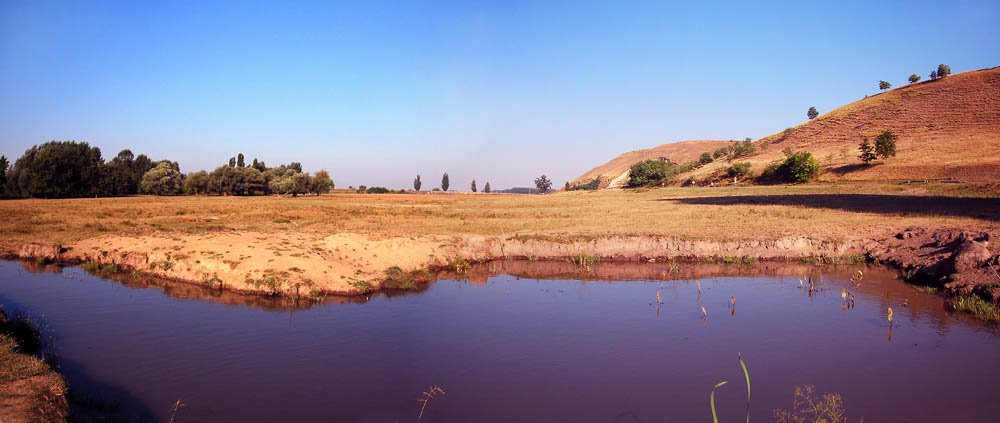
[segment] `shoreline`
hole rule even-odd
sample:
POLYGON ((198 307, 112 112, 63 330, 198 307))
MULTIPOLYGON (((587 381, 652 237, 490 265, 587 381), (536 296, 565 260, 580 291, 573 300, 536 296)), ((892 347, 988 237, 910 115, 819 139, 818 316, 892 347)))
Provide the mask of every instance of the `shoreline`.
MULTIPOLYGON (((93 240, 67 246, 21 245, 14 251, 2 251, 0 257, 46 264, 89 266, 91 273, 119 273, 148 277, 246 295, 301 299, 328 296, 354 296, 401 288, 410 289, 429 280, 429 272, 451 271, 460 275, 473 264, 507 260, 548 261, 567 261, 583 268, 599 263, 713 263, 755 265, 760 262, 819 264, 850 264, 869 263, 886 266, 900 272, 906 282, 933 287, 952 294, 978 295, 995 303, 1000 297, 1000 276, 997 272, 999 255, 993 255, 989 249, 990 234, 947 229, 909 228, 884 239, 848 240, 837 242, 800 237, 750 241, 705 241, 649 236, 588 237, 573 241, 555 241, 539 237, 443 237, 374 239, 356 234, 339 234, 331 236, 353 241, 347 243, 356 254, 339 257, 338 264, 347 263, 346 272, 329 274, 333 267, 319 267, 331 257, 321 254, 307 258, 303 253, 312 247, 305 245, 293 250, 292 271, 279 271, 258 266, 244 266, 222 257, 211 259, 173 254, 162 249, 142 248, 143 239, 109 238, 122 243, 112 250, 86 251, 93 240), (377 256, 388 249, 395 254, 383 254, 383 260, 360 261, 364 255, 377 256)), ((246 261, 260 261, 259 257, 244 255, 246 261)), ((209 237, 200 239, 212 244, 216 239, 209 237)))

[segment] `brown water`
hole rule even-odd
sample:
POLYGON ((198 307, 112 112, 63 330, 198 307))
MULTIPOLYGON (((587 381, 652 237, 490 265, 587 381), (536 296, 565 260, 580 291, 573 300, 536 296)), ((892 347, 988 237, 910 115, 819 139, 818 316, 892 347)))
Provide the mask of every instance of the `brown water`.
POLYGON ((433 383, 448 393, 428 404, 424 422, 491 421, 711 421, 708 397, 715 382, 729 381, 716 395, 721 421, 743 421, 747 393, 736 354, 745 358, 752 378, 752 420, 771 421, 774 408, 790 408, 794 387, 809 384, 821 392, 842 393, 851 421, 996 421, 1000 408, 993 388, 1000 377, 1000 338, 991 328, 947 313, 940 297, 923 293, 894 279, 890 273, 869 269, 860 288, 850 288, 851 268, 821 270, 804 266, 762 266, 751 276, 743 266, 600 265, 587 273, 562 263, 503 263, 475 269, 463 282, 441 280, 420 293, 344 300, 335 298, 313 305, 207 293, 199 287, 130 281, 128 285, 91 276, 77 268, 51 269, 62 273, 32 273, 15 262, 0 262, 0 301, 6 309, 21 309, 42 322, 73 392, 130 419, 169 419, 171 405, 179 398, 184 404, 175 421, 417 421, 419 393, 433 383), (819 289, 812 297, 797 281, 811 271, 819 289), (842 308, 841 287, 851 289, 857 296, 855 308, 842 308), (895 310, 892 330, 885 318, 888 305, 895 310), (651 304, 662 285, 663 306, 651 304), (487 276, 497 271, 520 275, 487 276), (729 307, 730 296, 736 296, 735 310, 729 307))

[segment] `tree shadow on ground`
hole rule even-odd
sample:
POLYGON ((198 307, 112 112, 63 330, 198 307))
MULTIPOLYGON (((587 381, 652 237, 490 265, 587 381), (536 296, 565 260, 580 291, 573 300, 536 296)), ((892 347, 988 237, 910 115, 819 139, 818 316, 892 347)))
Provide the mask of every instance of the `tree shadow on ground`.
POLYGON ((864 194, 792 194, 788 195, 758 195, 688 198, 668 198, 656 200, 695 205, 765 205, 796 206, 840 210, 852 212, 894 215, 943 216, 963 217, 995 221, 1000 221, 1000 199, 959 197, 864 194))
POLYGON ((839 176, 842 176, 848 173, 850 173, 873 167, 875 165, 869 165, 862 163, 854 163, 831 168, 830 172, 839 176))

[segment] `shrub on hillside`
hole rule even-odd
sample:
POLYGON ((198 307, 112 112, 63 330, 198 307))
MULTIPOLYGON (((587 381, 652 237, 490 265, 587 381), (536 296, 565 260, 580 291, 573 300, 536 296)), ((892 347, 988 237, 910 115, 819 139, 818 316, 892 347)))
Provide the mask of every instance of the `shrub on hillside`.
POLYGON ((812 119, 816 118, 819 114, 815 106, 813 106, 808 109, 807 114, 808 119, 812 120, 812 119))
POLYGON ((646 160, 633 164, 630 168, 627 186, 633 188, 660 185, 667 181, 669 174, 669 164, 663 161, 655 160, 646 160))
POLYGON ((727 177, 744 179, 750 177, 751 173, 751 167, 752 165, 748 162, 740 162, 732 164, 727 170, 727 177))
POLYGON ((911 74, 908 79, 909 82, 911 83, 915 83, 919 81, 920 81, 921 77, 919 75, 915 74, 911 74))
POLYGON ((587 183, 583 184, 579 184, 571 187, 571 190, 597 190, 599 187, 601 181, 600 177, 598 177, 587 183))
POLYGON ((808 152, 799 152, 788 155, 784 161, 773 162, 766 167, 758 179, 760 182, 771 183, 803 183, 808 182, 814 179, 818 176, 820 168, 819 162, 808 152))
POLYGON ((880 81, 879 82, 879 89, 884 91, 885 90, 890 89, 892 85, 889 82, 882 80, 880 81))
POLYGON ((714 161, 714 159, 711 153, 707 152, 703 152, 700 156, 699 159, 699 163, 703 165, 706 164, 710 163, 714 161))

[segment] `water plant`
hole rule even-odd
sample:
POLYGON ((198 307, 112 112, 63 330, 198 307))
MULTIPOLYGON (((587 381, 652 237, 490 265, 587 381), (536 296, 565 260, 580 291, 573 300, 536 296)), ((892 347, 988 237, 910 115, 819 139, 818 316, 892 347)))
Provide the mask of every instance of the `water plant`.
POLYGON ((588 270, 594 265, 598 263, 600 259, 599 257, 581 252, 577 254, 567 257, 568 261, 577 266, 588 270))
MULTIPOLYGON (((738 352, 738 360, 745 377, 747 385, 747 396, 746 421, 749 423, 750 417, 750 378, 746 363, 742 360, 742 356, 738 352)), ((715 391, 721 387, 728 383, 728 381, 723 381, 718 383, 714 386, 710 395, 710 404, 713 420, 714 423, 718 423, 717 413, 714 398, 715 391)))
POLYGON ((427 406, 430 401, 434 399, 438 396, 445 396, 445 391, 439 386, 435 385, 431 385, 426 391, 421 392, 421 396, 416 400, 422 404, 418 417, 418 422, 422 421, 422 417, 427 406))
POLYGON ((975 295, 958 295, 948 299, 946 305, 950 310, 972 314, 976 317, 987 322, 1000 323, 1000 306, 992 302, 983 299, 975 295))
POLYGON ((838 394, 824 394, 820 396, 815 393, 813 386, 807 385, 803 387, 795 387, 792 410, 776 409, 774 415, 777 423, 807 423, 814 422, 837 423, 847 423, 847 418, 842 397, 838 394))
POLYGON ((710 395, 710 404, 712 413, 713 421, 715 423, 719 422, 715 405, 714 396, 716 389, 721 387, 728 383, 728 381, 723 381, 718 383, 714 386, 710 395))

